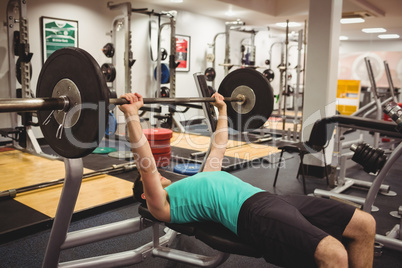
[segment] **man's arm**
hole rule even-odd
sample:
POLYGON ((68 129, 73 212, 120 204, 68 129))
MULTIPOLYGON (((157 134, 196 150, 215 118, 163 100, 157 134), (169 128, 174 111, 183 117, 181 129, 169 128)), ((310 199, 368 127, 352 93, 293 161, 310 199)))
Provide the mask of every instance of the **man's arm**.
POLYGON ((203 172, 210 171, 217 171, 221 170, 222 162, 225 153, 228 140, 228 128, 227 111, 227 107, 224 101, 224 97, 218 93, 214 93, 211 97, 215 97, 215 101, 213 105, 218 108, 219 115, 216 130, 214 134, 210 153, 207 159, 204 167, 203 172))
POLYGON ((170 221, 170 208, 166 198, 166 193, 161 184, 161 177, 157 169, 153 155, 149 144, 142 130, 138 113, 139 108, 141 108, 143 104, 143 97, 137 93, 133 94, 129 93, 122 96, 128 100, 131 104, 122 105, 118 108, 124 113, 127 124, 127 129, 129 136, 131 146, 138 171, 140 172, 144 187, 144 192, 147 202, 148 208, 154 217, 162 221, 170 221))

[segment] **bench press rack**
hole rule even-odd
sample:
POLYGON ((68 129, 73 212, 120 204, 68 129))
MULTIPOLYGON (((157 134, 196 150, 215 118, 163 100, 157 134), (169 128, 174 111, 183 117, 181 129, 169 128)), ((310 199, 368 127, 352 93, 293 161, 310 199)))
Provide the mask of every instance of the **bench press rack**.
MULTIPOLYGON (((83 177, 83 163, 82 158, 69 159, 65 157, 65 180, 43 262, 43 268, 64 267, 94 267, 98 268, 107 267, 120 267, 139 263, 151 256, 158 257, 201 267, 215 267, 226 261, 231 254, 243 255, 258 258, 263 256, 259 250, 243 242, 232 232, 219 223, 209 222, 199 222, 184 224, 163 223, 168 227, 164 236, 159 237, 159 228, 162 223, 156 220, 145 207, 139 206, 139 217, 109 224, 80 230, 68 233, 69 227, 83 177), (136 249, 128 251, 59 263, 61 251, 67 249, 104 240, 111 238, 141 231, 152 226, 152 241, 136 249), (206 256, 170 248, 171 244, 179 233, 195 237, 219 252, 214 256, 206 256)), ((211 135, 216 128, 216 123, 213 118, 214 110, 210 105, 204 103, 203 108, 211 135)), ((197 72, 194 76, 200 95, 204 96, 208 91, 205 77, 197 72)), ((211 138, 209 148, 200 169, 201 171, 209 154, 213 139, 211 138)))
POLYGON ((64 185, 43 263, 43 267, 119 267, 139 263, 151 256, 158 257, 202 267, 215 267, 227 260, 231 253, 257 257, 261 256, 258 250, 241 242, 237 236, 220 224, 211 222, 186 224, 164 224, 169 227, 163 236, 159 238, 159 227, 162 223, 155 220, 146 208, 139 206, 141 216, 135 218, 67 233, 81 184, 83 165, 81 157, 80 159, 65 159, 66 173, 66 180, 64 185), (60 251, 67 249, 111 238, 141 231, 152 226, 153 240, 146 244, 136 249, 128 251, 59 263, 60 251), (220 252, 214 256, 206 256, 169 248, 176 237, 178 232, 195 237, 220 252))

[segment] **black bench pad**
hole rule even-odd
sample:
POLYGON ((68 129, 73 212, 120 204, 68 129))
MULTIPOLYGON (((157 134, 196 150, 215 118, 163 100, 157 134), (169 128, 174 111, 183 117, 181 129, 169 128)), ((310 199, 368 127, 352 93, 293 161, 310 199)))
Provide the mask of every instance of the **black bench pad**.
MULTIPOLYGON (((239 237, 232 232, 221 224, 213 222, 196 222, 192 223, 180 224, 167 223, 163 223, 168 227, 176 231, 189 236, 194 236, 209 246, 216 250, 227 253, 259 258, 262 257, 261 252, 256 248, 250 245, 243 243, 239 238, 239 237)), ((145 218, 155 221, 158 221, 151 214, 148 209, 140 205, 138 209, 140 215, 145 218)))

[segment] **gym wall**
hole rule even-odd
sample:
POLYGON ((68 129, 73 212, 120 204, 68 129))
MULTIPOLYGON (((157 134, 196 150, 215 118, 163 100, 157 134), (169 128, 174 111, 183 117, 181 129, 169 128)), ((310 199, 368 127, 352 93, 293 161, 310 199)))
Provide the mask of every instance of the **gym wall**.
MULTIPOLYGON (((64 19, 77 20, 79 24, 79 47, 85 49, 98 61, 99 65, 111 61, 102 54, 101 48, 110 41, 110 37, 105 34, 111 30, 113 18, 123 13, 119 10, 112 11, 107 8, 107 0, 63 0, 59 1, 43 0, 27 0, 27 12, 29 27, 29 36, 30 50, 34 55, 31 62, 33 71, 31 87, 35 93, 37 80, 42 64, 42 50, 40 26, 40 17, 44 16, 64 19)), ((176 34, 191 36, 191 43, 190 72, 176 72, 176 97, 198 96, 197 90, 193 78, 193 73, 204 71, 207 66, 205 58, 208 45, 212 43, 215 35, 225 31, 225 21, 179 10, 178 9, 176 34)), ((134 13, 131 18, 132 42, 133 57, 136 61, 132 68, 132 90, 147 96, 152 96, 156 90, 153 75, 155 64, 150 61, 148 34, 148 16, 134 13)), ((343 41, 340 47, 340 53, 375 51, 402 51, 402 41, 353 42, 343 41)), ((268 53, 272 42, 284 42, 284 32, 272 30, 258 32, 255 39, 256 50, 256 66, 266 66, 264 62, 269 57, 268 53)), ((8 71, 7 27, 3 26, 0 31, 0 98, 10 98, 8 71)), ((216 49, 216 73, 215 88, 217 89, 224 76, 224 69, 218 64, 224 62, 225 44, 225 39, 222 35, 217 38, 216 49)), ((232 32, 230 41, 231 47, 230 61, 236 64, 240 64, 240 41, 248 36, 244 33, 232 32)), ((171 9, 160 6, 153 6, 145 1, 130 1, 133 8, 147 8, 159 12, 171 9)), ((117 89, 118 96, 124 92, 123 66, 121 58, 116 67, 117 71, 117 80, 120 85, 117 89)), ((280 46, 274 46, 271 68, 275 71, 275 78, 279 77, 277 66, 280 61, 280 46)), ((296 65, 297 51, 291 41, 289 52, 289 61, 292 69, 296 65)), ((0 128, 11 127, 10 114, 0 114, 0 128)), ((6 21, 7 0, 2 0, 0 4, 0 22, 6 21)), ((202 116, 202 111, 190 109, 182 120, 186 120, 202 116)), ((122 34, 116 44, 116 57, 120 57, 123 43, 122 34)), ((168 50, 171 48, 167 44, 169 31, 165 31, 166 35, 162 34, 162 47, 168 50)), ((279 79, 275 79, 272 83, 274 94, 278 94, 279 79)), ((37 138, 43 137, 38 128, 34 128, 35 134, 37 138)), ((1 136, 0 141, 5 140, 1 136)), ((296 79, 294 74, 292 79, 296 79)))

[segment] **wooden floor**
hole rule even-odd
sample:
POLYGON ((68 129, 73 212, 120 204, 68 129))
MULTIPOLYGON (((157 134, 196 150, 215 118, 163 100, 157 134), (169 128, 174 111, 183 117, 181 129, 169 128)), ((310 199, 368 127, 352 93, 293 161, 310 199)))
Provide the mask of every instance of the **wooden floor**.
MULTIPOLYGON (((253 143, 237 140, 229 140, 225 154, 225 156, 243 160, 250 161, 267 156, 271 154, 279 152, 277 147, 260 144, 253 143)), ((186 133, 178 133, 174 132, 171 141, 171 146, 198 151, 207 151, 210 143, 210 137, 201 135, 186 133)))
MULTIPOLYGON (((0 152, 0 170, 1 178, 0 191, 14 189, 39 183, 57 180, 65 177, 65 170, 63 161, 49 159, 27 153, 17 150, 0 152)), ((107 175, 94 176, 83 181, 75 208, 75 212, 80 211, 111 202, 120 199, 128 197, 132 194, 132 183, 128 181, 115 177, 107 175)), ((55 216, 56 211, 62 188, 62 184, 59 185, 19 194, 13 199, 52 218, 55 216)), ((84 173, 90 172, 90 169, 84 169, 84 173)))
MULTIPOLYGON (((40 183, 58 180, 65 177, 65 171, 64 162, 59 160, 54 160, 34 155, 17 150, 5 150, 0 153, 0 172, 1 178, 0 191, 15 189, 40 183)), ((82 211, 128 197, 132 195, 132 187, 133 183, 120 178, 108 175, 101 175, 83 180, 74 212, 82 211)), ((55 215, 63 184, 18 194, 14 199, 15 200, 51 218, 55 215)), ((276 147, 260 144, 256 144, 239 140, 229 140, 225 156, 234 158, 245 161, 251 161, 278 152, 276 147)), ((171 140, 171 146, 182 148, 190 149, 194 151, 205 151, 209 148, 210 137, 201 135, 185 133, 173 133, 173 137, 171 140)), ((93 171, 93 170, 84 168, 84 174, 93 171)))

